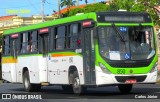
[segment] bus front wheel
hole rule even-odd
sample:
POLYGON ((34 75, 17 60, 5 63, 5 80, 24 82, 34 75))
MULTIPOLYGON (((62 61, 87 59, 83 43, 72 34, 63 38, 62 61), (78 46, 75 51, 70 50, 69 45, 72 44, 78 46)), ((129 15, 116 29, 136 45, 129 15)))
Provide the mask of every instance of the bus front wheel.
POLYGON ((120 91, 120 92, 125 94, 126 93, 130 93, 130 92, 132 89, 133 85, 131 84, 122 84, 118 85, 118 87, 120 91))
POLYGON ((80 78, 79 80, 78 72, 76 70, 73 74, 73 78, 72 83, 73 92, 78 95, 82 94, 85 90, 86 88, 81 85, 80 84, 80 78))
POLYGON ((32 84, 30 83, 29 72, 27 71, 25 71, 23 75, 23 83, 24 87, 27 92, 37 92, 41 90, 41 85, 39 84, 32 84))

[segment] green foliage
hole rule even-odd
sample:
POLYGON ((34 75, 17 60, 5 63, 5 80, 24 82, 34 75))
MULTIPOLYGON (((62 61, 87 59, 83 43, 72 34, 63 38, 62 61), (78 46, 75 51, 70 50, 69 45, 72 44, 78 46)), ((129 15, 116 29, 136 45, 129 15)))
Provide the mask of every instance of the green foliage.
POLYGON ((63 17, 72 16, 77 14, 78 13, 85 13, 92 12, 105 11, 108 9, 106 8, 110 8, 105 4, 101 3, 97 3, 95 4, 89 4, 84 7, 85 8, 80 8, 78 7, 74 9, 69 10, 69 11, 64 14, 63 13, 63 17))
MULTIPOLYGON (((67 7, 74 6, 76 4, 76 0, 61 0, 60 6, 62 7, 67 6, 67 7)), ((81 1, 83 0, 78 0, 81 1)))
POLYGON ((84 9, 84 13, 92 12, 105 11, 106 11, 107 7, 106 4, 101 3, 98 3, 94 4, 90 4, 84 7, 85 11, 84 9))
POLYGON ((78 13, 83 13, 84 11, 84 9, 82 9, 78 7, 78 8, 73 9, 65 13, 63 16, 64 17, 76 15, 78 13))
POLYGON ((110 11, 118 11, 119 9, 118 4, 117 6, 116 2, 113 2, 109 5, 108 6, 107 10, 110 11))
POLYGON ((135 2, 133 1, 135 0, 116 0, 114 1, 116 5, 117 5, 119 9, 126 9, 128 12, 132 7, 135 2))
POLYGON ((142 4, 139 3, 134 5, 133 6, 130 10, 132 12, 145 12, 146 10, 145 6, 142 4))
POLYGON ((159 25, 160 28, 160 20, 157 20, 156 24, 159 25))
POLYGON ((160 22, 158 16, 158 14, 157 14, 155 9, 153 7, 158 4, 160 3, 160 1, 158 0, 137 0, 137 2, 136 2, 133 0, 114 0, 109 4, 111 5, 106 5, 105 3, 101 2, 102 3, 90 4, 87 5, 83 8, 76 8, 69 11, 64 14, 64 17, 76 15, 78 13, 83 13, 81 12, 86 13, 91 12, 106 11, 118 11, 120 9, 124 9, 128 11, 135 12, 144 12, 148 11, 153 19, 154 23, 159 25, 160 27, 160 22))

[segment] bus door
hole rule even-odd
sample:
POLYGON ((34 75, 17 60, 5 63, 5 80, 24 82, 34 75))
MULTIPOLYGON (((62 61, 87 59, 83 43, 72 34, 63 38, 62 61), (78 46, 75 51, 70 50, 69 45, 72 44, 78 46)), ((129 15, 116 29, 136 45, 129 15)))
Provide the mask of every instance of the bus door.
POLYGON ((94 43, 94 36, 93 32, 94 34, 94 29, 92 28, 85 28, 83 31, 83 39, 84 39, 83 43, 84 41, 83 46, 83 56, 84 60, 83 61, 84 65, 82 66, 84 66, 85 80, 85 84, 89 84, 87 85, 92 84, 90 85, 96 84, 95 73, 95 58, 94 43))
POLYGON ((42 54, 42 63, 39 63, 42 65, 41 68, 42 73, 43 77, 43 81, 46 82, 48 82, 48 50, 49 46, 48 48, 49 44, 49 37, 48 33, 43 33, 45 34, 40 34, 40 51, 42 54))
POLYGON ((17 82, 18 81, 18 77, 16 76, 18 76, 18 72, 16 71, 18 71, 17 66, 18 60, 17 56, 18 52, 18 44, 19 46, 18 41, 18 34, 13 34, 15 35, 11 35, 11 57, 12 55, 11 64, 12 62, 11 67, 11 78, 12 82, 17 82))

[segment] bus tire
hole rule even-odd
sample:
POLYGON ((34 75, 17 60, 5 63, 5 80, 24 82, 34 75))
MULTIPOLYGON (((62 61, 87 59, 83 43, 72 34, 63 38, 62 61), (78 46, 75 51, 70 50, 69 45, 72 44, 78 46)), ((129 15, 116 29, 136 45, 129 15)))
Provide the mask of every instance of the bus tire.
POLYGON ((72 86, 74 94, 79 95, 83 93, 85 89, 81 84, 80 86, 80 80, 78 74, 78 72, 76 70, 73 74, 72 86))
POLYGON ((23 75, 23 83, 24 87, 27 92, 35 92, 40 91, 41 87, 41 85, 39 84, 32 84, 30 83, 29 72, 27 71, 25 71, 23 75))
POLYGON ((130 93, 131 92, 133 85, 131 84, 122 84, 118 85, 118 87, 121 93, 125 93, 123 94, 130 93))

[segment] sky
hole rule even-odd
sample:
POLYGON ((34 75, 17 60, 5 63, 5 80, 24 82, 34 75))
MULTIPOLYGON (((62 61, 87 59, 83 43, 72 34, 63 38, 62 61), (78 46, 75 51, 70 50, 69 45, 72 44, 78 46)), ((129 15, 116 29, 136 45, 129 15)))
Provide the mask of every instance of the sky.
MULTIPOLYGON (((18 16, 27 17, 34 15, 38 15, 41 14, 41 0, 0 0, 0 16, 5 16, 17 14, 18 16)), ((49 15, 53 14, 53 10, 58 11, 58 0, 45 0, 44 7, 44 13, 45 15, 49 15)), ((88 3, 93 3, 94 1, 98 2, 103 1, 107 1, 105 0, 88 0, 88 3)), ((85 0, 81 0, 83 1, 79 1, 79 4, 85 4, 85 0)))

